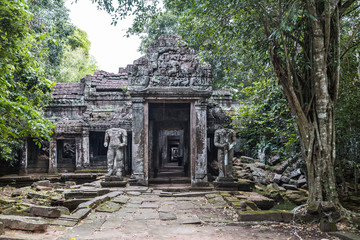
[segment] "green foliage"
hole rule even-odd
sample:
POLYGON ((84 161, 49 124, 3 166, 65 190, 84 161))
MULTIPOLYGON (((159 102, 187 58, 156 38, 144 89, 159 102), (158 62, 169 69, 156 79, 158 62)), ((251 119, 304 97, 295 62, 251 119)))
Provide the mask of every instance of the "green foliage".
POLYGON ((42 36, 42 38, 37 41, 38 47, 31 49, 35 54, 36 59, 42 64, 42 67, 45 71, 46 77, 50 79, 55 79, 58 77, 64 53, 65 45, 67 44, 69 36, 73 33, 75 28, 70 22, 68 11, 64 4, 64 0, 29 0, 29 10, 33 15, 30 25, 34 32, 38 36, 42 36))
POLYGON ((50 98, 50 92, 52 88, 52 83, 45 78, 43 72, 31 53, 32 46, 36 38, 29 26, 32 19, 25 1, 19 0, 5 0, 0 2, 0 158, 13 163, 17 150, 19 149, 22 139, 29 136, 38 140, 38 144, 41 138, 49 138, 51 133, 52 126, 50 122, 42 117, 43 110, 42 108, 50 98))
POLYGON ((234 126, 237 131, 240 138, 243 139, 241 147, 243 151, 256 158, 258 157, 258 150, 265 153, 269 157, 274 155, 283 156, 290 156, 300 151, 299 141, 294 120, 287 106, 286 101, 280 89, 274 82, 274 78, 262 79, 254 82, 250 85, 241 89, 239 95, 241 94, 240 105, 233 117, 234 126))
POLYGON ((91 43, 88 39, 87 34, 86 32, 77 28, 76 28, 72 35, 69 36, 67 44, 71 47, 71 50, 76 50, 77 48, 81 48, 87 57, 88 55, 89 57, 89 52, 91 43))
POLYGON ((92 56, 88 55, 84 49, 80 47, 73 49, 69 46, 66 46, 64 54, 64 57, 60 66, 60 72, 59 76, 56 80, 59 82, 78 82, 80 79, 89 74, 93 74, 96 69, 98 69, 95 59, 92 56))

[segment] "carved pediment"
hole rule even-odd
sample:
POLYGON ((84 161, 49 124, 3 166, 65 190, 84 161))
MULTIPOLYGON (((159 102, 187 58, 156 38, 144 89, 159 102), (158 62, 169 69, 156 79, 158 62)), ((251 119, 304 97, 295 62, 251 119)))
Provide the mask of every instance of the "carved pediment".
POLYGON ((139 91, 153 88, 164 89, 165 92, 168 88, 187 88, 195 90, 211 91, 212 85, 212 77, 211 66, 208 64, 201 64, 193 49, 190 49, 180 36, 172 35, 162 35, 159 39, 151 43, 147 50, 147 54, 137 60, 135 60, 133 64, 127 66, 128 74, 129 88, 132 90, 139 91))

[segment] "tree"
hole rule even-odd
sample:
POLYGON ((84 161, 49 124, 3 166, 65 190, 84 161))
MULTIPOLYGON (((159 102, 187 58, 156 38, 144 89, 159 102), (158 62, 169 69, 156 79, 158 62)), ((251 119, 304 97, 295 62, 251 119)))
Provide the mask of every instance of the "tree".
POLYGON ((52 126, 50 122, 42 117, 43 107, 51 97, 50 92, 52 88, 52 83, 44 78, 44 74, 31 53, 31 50, 37 38, 29 27, 31 20, 31 16, 25 1, 21 0, 4 0, 0 2, 0 108, 0 159, 5 160, 12 163, 23 138, 30 136, 38 140, 50 137, 52 126))
POLYGON ((31 47, 35 57, 41 65, 45 72, 47 78, 55 81, 59 78, 60 68, 64 54, 65 47, 69 40, 69 37, 74 33, 75 29, 69 18, 68 10, 65 6, 64 0, 29 0, 29 10, 32 14, 30 25, 30 27, 36 35, 43 36, 31 47))
POLYGON ((89 53, 91 43, 87 37, 87 33, 77 28, 76 28, 74 32, 68 37, 68 41, 65 46, 61 64, 59 66, 59 73, 55 80, 58 82, 76 82, 85 76, 89 74, 93 74, 98 68, 96 64, 96 60, 89 53))
MULTIPOLYGON (((211 45, 217 46, 216 50, 225 55, 230 56, 233 51, 247 55, 249 53, 240 51, 250 44, 253 51, 270 60, 274 72, 283 91, 296 122, 301 141, 303 155, 306 161, 309 193, 308 205, 317 207, 329 203, 334 206, 340 206, 335 183, 334 165, 335 161, 335 120, 334 112, 338 96, 340 76, 341 59, 347 51, 355 46, 359 36, 358 32, 359 2, 354 0, 341 1, 333 0, 282 1, 254 0, 233 1, 227 0, 221 2, 210 0, 164 0, 164 8, 170 10, 181 18, 181 25, 202 40, 199 44, 205 47, 211 45), (341 27, 346 23, 352 25, 352 31, 346 31, 341 27)), ((115 17, 119 16, 123 17, 129 15, 131 10, 137 17, 133 29, 140 29, 147 20, 143 17, 160 12, 139 1, 133 1, 119 0, 119 8, 114 8, 110 1, 104 0, 95 1, 109 11, 115 11, 115 17), (146 14, 142 15, 145 10, 146 14)), ((252 58, 246 57, 250 63, 252 58)), ((248 65, 244 60, 241 64, 248 65)))

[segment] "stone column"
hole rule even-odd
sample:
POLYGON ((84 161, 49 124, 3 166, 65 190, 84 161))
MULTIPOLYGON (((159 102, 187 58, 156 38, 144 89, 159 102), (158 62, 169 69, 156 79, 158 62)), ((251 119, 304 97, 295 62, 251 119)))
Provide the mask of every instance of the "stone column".
POLYGON ((25 175, 29 172, 27 172, 28 160, 28 139, 25 139, 23 144, 23 148, 21 152, 21 156, 20 167, 19 174, 24 175, 25 175))
POLYGON ((145 102, 143 98, 133 98, 132 101, 132 159, 132 172, 131 179, 136 180, 137 183, 147 185, 147 179, 145 179, 144 168, 145 152, 144 154, 145 148, 145 136, 144 123, 145 119, 144 114, 145 105, 144 102, 145 102))
POLYGON ((83 156, 82 149, 82 141, 81 137, 77 137, 75 138, 76 154, 76 168, 79 169, 83 168, 82 163, 83 156))
POLYGON ((191 138, 196 142, 190 143, 196 147, 193 152, 195 153, 194 171, 194 176, 192 176, 192 183, 191 181, 192 186, 208 186, 207 173, 207 106, 206 101, 197 101, 194 106, 194 113, 192 117, 196 117, 191 121, 196 125, 192 133, 195 134, 195 138, 191 138))
POLYGON ((49 159, 49 167, 48 172, 51 173, 57 173, 57 142, 55 137, 52 137, 50 141, 49 159))
POLYGON ((82 135, 82 150, 81 148, 82 154, 82 167, 85 168, 89 167, 90 165, 89 148, 89 130, 87 129, 85 130, 83 130, 82 135))

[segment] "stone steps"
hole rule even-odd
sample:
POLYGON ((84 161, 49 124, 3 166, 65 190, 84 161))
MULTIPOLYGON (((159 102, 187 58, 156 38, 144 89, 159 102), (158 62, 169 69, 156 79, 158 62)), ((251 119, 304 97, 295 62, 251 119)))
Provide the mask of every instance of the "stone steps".
POLYGON ((158 178, 153 178, 149 179, 149 184, 190 184, 191 181, 189 177, 156 177, 158 178))

